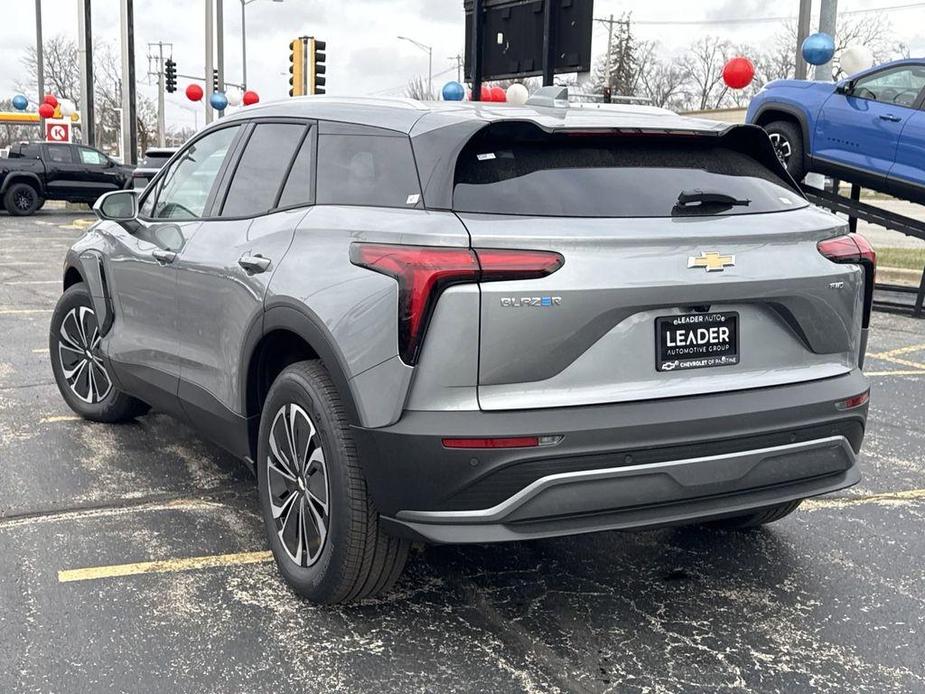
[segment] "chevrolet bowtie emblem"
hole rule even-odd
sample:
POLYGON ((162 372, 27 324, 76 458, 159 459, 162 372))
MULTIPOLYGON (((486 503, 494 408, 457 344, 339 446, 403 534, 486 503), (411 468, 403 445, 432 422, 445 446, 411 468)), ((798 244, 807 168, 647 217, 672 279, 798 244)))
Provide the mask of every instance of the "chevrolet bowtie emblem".
POLYGON ((735 255, 723 255, 716 251, 709 251, 703 252, 697 257, 689 257, 688 264, 688 268, 705 268, 708 272, 717 271, 723 271, 725 267, 731 266, 735 265, 735 255))

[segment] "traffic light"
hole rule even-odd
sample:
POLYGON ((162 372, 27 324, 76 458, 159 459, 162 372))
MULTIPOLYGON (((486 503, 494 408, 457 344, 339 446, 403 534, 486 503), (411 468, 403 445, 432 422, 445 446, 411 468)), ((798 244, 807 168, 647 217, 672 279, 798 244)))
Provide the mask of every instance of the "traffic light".
POLYGON ((164 73, 165 71, 165 91, 168 93, 174 93, 176 90, 176 62, 169 58, 165 62, 164 73))
POLYGON ((219 83, 218 70, 213 68, 212 83, 212 92, 219 92, 219 83))
POLYGON ((306 94, 305 66, 306 54, 306 45, 309 40, 305 37, 300 37, 290 42, 290 64, 289 68, 290 76, 289 82, 290 86, 289 93, 290 96, 301 96, 306 94))
POLYGON ((308 49, 309 65, 308 85, 310 90, 309 94, 325 94, 325 85, 326 81, 325 76, 326 69, 325 62, 326 56, 325 51, 327 42, 310 37, 308 49))

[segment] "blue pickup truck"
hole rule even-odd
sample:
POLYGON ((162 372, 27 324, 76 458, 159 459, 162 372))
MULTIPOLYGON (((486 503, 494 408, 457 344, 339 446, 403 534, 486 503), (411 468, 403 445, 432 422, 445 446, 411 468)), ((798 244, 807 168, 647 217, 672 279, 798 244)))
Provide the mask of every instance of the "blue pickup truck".
POLYGON ((768 83, 751 101, 747 115, 747 122, 760 125, 768 132, 778 154, 793 177, 799 181, 809 172, 817 172, 903 198, 925 203, 925 59, 906 59, 883 64, 858 73, 836 83, 795 80, 779 80, 768 83))

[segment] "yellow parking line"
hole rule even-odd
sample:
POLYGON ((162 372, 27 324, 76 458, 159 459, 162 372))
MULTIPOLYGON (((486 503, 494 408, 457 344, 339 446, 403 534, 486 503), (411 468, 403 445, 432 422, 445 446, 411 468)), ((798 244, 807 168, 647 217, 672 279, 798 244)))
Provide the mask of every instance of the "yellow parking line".
POLYGON ((925 376, 925 369, 915 369, 913 370, 878 371, 872 371, 870 372, 866 371, 863 373, 867 376, 909 376, 916 375, 925 376))
POLYGON ((807 499, 800 506, 800 510, 813 510, 829 508, 843 508, 868 504, 891 506, 907 504, 911 502, 925 501, 925 489, 910 490, 858 496, 854 497, 807 499))
POLYGON ((68 421, 78 421, 82 419, 81 417, 74 415, 61 415, 59 416, 51 416, 45 417, 39 420, 39 423, 52 423, 68 421))
POLYGON ((257 551, 186 558, 93 567, 70 570, 62 570, 57 573, 59 582, 69 582, 100 579, 141 574, 177 572, 222 566, 268 562, 273 558, 270 551, 257 551))
POLYGON ((918 351, 925 350, 925 343, 921 343, 883 352, 869 354, 868 356, 876 358, 887 359, 904 354, 918 351))

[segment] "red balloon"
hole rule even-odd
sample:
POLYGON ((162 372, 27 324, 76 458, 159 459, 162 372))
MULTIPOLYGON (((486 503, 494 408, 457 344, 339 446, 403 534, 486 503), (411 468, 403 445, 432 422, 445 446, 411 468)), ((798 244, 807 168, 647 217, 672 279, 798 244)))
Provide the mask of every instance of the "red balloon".
POLYGON ((731 59, 726 63, 723 69, 723 80, 728 87, 734 89, 741 89, 749 85, 754 78, 755 70, 753 63, 746 57, 739 56, 731 59))
POLYGON ((47 103, 43 103, 38 107, 38 112, 41 118, 52 118, 55 112, 55 108, 51 105, 47 103))
POLYGON ((42 103, 50 105, 53 109, 58 105, 58 101, 55 96, 51 94, 46 94, 42 103))
POLYGON ((495 86, 491 88, 491 100, 495 102, 506 102, 507 99, 505 90, 499 86, 495 86))
POLYGON ((255 91, 248 90, 243 94, 242 101, 245 106, 253 105, 259 102, 259 96, 255 91))
POLYGON ((201 100, 204 94, 203 89, 199 85, 195 84, 189 84, 186 89, 185 92, 188 99, 195 102, 201 100))

